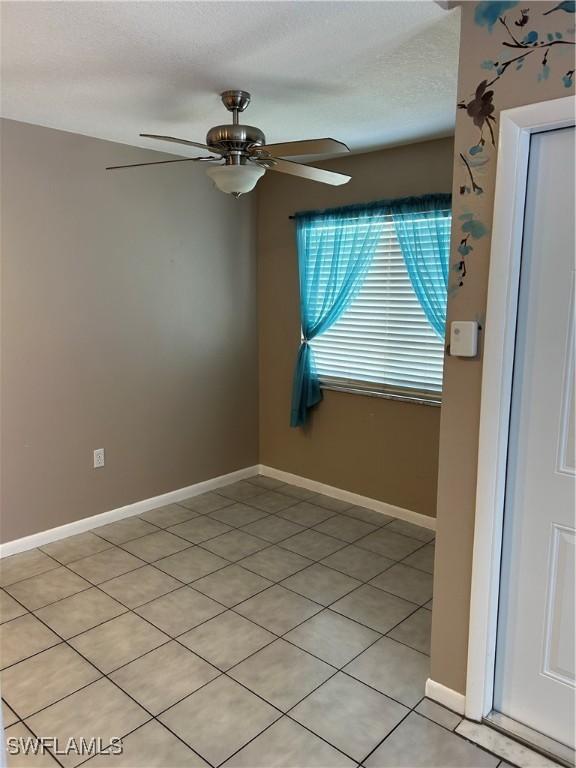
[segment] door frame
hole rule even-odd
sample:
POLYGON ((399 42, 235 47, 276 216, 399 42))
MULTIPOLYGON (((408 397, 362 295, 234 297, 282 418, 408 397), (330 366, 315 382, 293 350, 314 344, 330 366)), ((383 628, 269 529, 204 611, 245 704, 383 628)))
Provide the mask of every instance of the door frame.
POLYGON ((488 716, 493 709, 496 645, 505 486, 514 357, 524 216, 531 134, 575 126, 576 97, 570 96, 502 111, 500 115, 498 155, 491 248, 481 393, 479 445, 470 613, 465 714, 467 718, 479 721, 488 716))

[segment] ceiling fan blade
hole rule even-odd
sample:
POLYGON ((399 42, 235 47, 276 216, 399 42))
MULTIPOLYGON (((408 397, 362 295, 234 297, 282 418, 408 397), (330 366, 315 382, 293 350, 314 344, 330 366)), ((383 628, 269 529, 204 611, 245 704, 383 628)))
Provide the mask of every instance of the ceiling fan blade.
POLYGON ((331 138, 322 138, 316 139, 270 144, 254 148, 255 152, 263 151, 271 155, 280 157, 343 153, 351 152, 349 148, 345 143, 331 138))
POLYGON ((336 186, 344 184, 350 181, 351 177, 347 175, 294 162, 275 158, 270 158, 270 163, 266 157, 266 167, 270 170, 276 171, 293 175, 323 183, 336 186))
POLYGON ((127 168, 165 164, 185 162, 195 161, 218 160, 222 159, 218 157, 197 157, 195 158, 181 158, 172 160, 156 161, 151 162, 130 164, 106 167, 106 170, 111 170, 127 168))
POLYGON ((139 135, 143 137, 161 140, 195 147, 199 148, 222 155, 224 153, 217 149, 208 145, 170 136, 158 135, 143 133, 139 135))

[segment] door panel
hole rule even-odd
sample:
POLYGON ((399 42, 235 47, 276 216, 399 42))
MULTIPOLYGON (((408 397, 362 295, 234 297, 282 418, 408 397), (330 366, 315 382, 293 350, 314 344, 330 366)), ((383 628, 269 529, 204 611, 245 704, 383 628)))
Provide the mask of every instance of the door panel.
POLYGON ((575 531, 555 524, 552 527, 552 536, 549 579, 548 586, 548 606, 545 629, 543 674, 572 687, 575 685, 575 669, 574 644, 571 640, 575 618, 574 602, 575 598, 574 580, 575 550, 575 531))
POLYGON ((574 197, 575 130, 571 128, 535 134, 531 142, 521 270, 507 470, 494 697, 495 710, 568 746, 574 747, 574 620, 575 516, 574 383, 574 197))
POLYGON ((575 321, 576 287, 573 282, 570 306, 570 324, 572 331, 569 340, 566 355, 566 365, 563 388, 561 419, 559 434, 559 446, 557 471, 572 475, 576 475, 576 403, 575 394, 576 390, 575 379, 575 364, 576 356, 575 345, 576 341, 575 334, 575 321))

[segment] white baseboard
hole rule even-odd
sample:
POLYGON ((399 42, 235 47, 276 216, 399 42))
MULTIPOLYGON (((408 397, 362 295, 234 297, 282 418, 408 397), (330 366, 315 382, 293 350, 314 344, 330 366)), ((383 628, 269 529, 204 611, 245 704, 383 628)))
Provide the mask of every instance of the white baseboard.
POLYGON ((465 697, 464 695, 433 680, 429 677, 426 682, 425 691, 426 696, 458 714, 464 715, 465 711, 465 697))
POLYGON ((328 495, 354 505, 360 506, 434 530, 436 529, 436 519, 432 517, 377 500, 293 474, 264 465, 259 465, 259 473, 272 478, 308 489, 315 492, 328 495))
POLYGON ((263 465, 254 465, 220 476, 121 507, 15 540, 0 545, 0 558, 19 553, 129 517, 142 514, 154 508, 181 501, 188 498, 258 474, 262 474, 270 477, 345 501, 434 530, 436 526, 436 519, 393 505, 286 472, 263 465))
POLYGON ((259 466, 255 465, 169 492, 108 511, 18 539, 0 545, 0 558, 19 553, 28 550, 117 521, 121 519, 141 514, 155 508, 180 501, 255 475, 259 473, 259 466))

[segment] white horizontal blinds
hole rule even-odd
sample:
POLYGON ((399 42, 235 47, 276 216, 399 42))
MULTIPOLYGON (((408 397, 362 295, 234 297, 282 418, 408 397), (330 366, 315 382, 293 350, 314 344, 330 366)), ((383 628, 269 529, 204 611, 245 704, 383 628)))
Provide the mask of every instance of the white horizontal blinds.
MULTIPOLYGON (((442 388, 443 358, 443 339, 439 338, 430 325, 413 290, 397 237, 391 216, 386 216, 382 236, 371 265, 360 290, 338 321, 327 331, 312 340, 316 366, 321 379, 335 383, 348 383, 367 388, 417 393, 440 393, 442 388)), ((421 231, 424 253, 428 249, 432 258, 433 253, 431 237, 435 231, 449 239, 451 217, 444 212, 435 223, 427 220, 421 231)), ((321 232, 327 225, 319 224, 315 234, 319 247, 330 248, 332 238, 321 232)), ((431 269, 427 280, 442 280, 441 272, 431 269)), ((328 280, 329 267, 325 266, 321 279, 328 280)))

